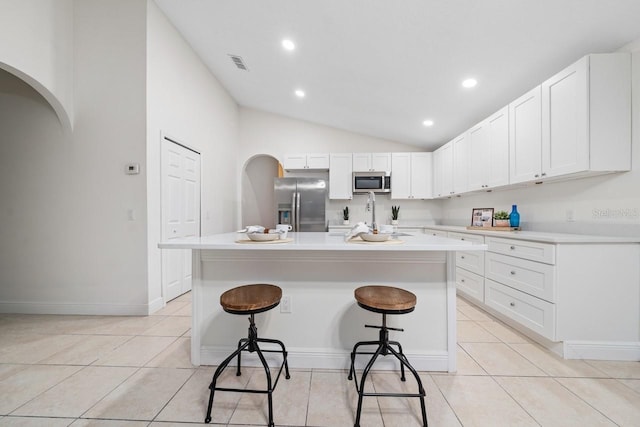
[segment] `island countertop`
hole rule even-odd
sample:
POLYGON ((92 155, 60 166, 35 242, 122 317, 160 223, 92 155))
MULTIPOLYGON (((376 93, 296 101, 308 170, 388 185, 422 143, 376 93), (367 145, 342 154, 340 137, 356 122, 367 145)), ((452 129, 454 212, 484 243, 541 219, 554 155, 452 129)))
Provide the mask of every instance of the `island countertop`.
POLYGON ((238 243, 239 240, 247 240, 246 234, 233 232, 200 237, 180 238, 159 243, 159 248, 164 249, 237 250, 303 251, 383 251, 404 252, 427 251, 483 251, 487 249, 487 245, 418 233, 411 235, 396 237, 403 243, 378 243, 346 241, 341 233, 331 232, 327 233, 317 232, 289 232, 288 237, 292 241, 284 243, 276 243, 254 242, 238 243))

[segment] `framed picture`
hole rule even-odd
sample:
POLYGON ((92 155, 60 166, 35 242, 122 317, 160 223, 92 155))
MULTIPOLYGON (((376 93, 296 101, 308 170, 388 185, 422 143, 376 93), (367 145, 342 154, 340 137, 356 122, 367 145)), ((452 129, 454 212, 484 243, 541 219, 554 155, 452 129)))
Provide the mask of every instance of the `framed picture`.
POLYGON ((473 208, 472 213, 471 226, 478 227, 491 227, 493 223, 493 218, 494 208, 473 208))

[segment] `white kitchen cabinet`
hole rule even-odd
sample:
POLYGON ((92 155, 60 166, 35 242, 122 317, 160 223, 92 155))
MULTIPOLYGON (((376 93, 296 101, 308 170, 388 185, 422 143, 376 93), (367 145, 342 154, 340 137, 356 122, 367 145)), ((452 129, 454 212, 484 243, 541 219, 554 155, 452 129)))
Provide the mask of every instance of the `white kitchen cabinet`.
POLYGON ((344 199, 348 200, 352 199, 352 153, 331 153, 330 156, 329 179, 329 199, 344 199))
POLYGON ((587 172, 593 173, 631 170, 631 70, 630 55, 626 53, 587 55, 549 79, 542 84, 542 172, 547 178, 587 172))
POLYGON ((483 162, 487 165, 484 186, 485 189, 509 185, 509 108, 505 107, 500 110, 489 117, 486 121, 487 136, 486 140, 488 156, 483 162))
MULTIPOLYGON (((485 120, 468 130, 468 143, 470 161, 468 163, 468 187, 469 191, 484 189, 486 184, 486 170, 488 166, 489 155, 488 150, 487 125, 485 120)), ((458 170, 456 166, 456 175, 458 170)))
POLYGON ((392 153, 391 174, 391 199, 428 199, 432 198, 433 179, 432 162, 432 153, 419 152, 413 153, 392 153))
POLYGON ((435 237, 447 237, 447 232, 445 231, 433 229, 425 228, 424 231, 425 234, 427 234, 431 235, 435 237))
MULTIPOLYGON (((460 251, 456 253, 456 286, 459 293, 479 303, 484 303, 484 272, 485 264, 484 260, 485 252, 466 251, 460 251)), ((448 232, 447 237, 453 239, 472 242, 475 244, 483 244, 485 239, 483 235, 453 232, 448 232)))
POLYGON ((353 153, 353 172, 368 172, 372 171, 381 172, 386 172, 391 171, 391 153, 353 153))
POLYGON ((452 140, 453 164, 453 170, 454 172, 452 182, 452 190, 454 194, 458 194, 466 192, 468 189, 469 151, 470 133, 466 132, 452 140))
POLYGON ((452 142, 449 142, 433 152, 434 159, 434 171, 433 184, 434 190, 433 194, 434 198, 450 197, 453 193, 453 147, 452 142))
POLYGON ((508 107, 505 107, 469 130, 468 135, 469 142, 468 191, 485 190, 509 184, 509 138, 508 107))
POLYGON ((560 72, 509 105, 510 149, 510 183, 514 183, 578 177, 618 171, 631 170, 631 67, 629 54, 625 53, 588 55, 560 72))
POLYGON ((457 233, 449 231, 449 237, 480 243, 482 238, 489 249, 484 255, 484 269, 478 268, 478 261, 471 256, 479 253, 470 252, 462 258, 463 251, 456 254, 456 285, 459 293, 522 332, 566 358, 581 358, 623 360, 637 360, 640 325, 636 320, 640 314, 640 289, 636 286, 640 279, 640 267, 637 262, 640 252, 640 245, 636 242, 627 242, 597 237, 591 239, 586 236, 556 235, 542 232, 542 241, 537 241, 533 232, 495 237, 496 232, 457 233))
POLYGON ((541 178, 541 140, 542 136, 541 113, 541 87, 538 86, 516 100, 509 104, 509 124, 510 182, 512 184, 531 181, 541 178))
POLYGON ((329 170, 329 155, 323 153, 321 154, 286 154, 284 158, 283 167, 286 170, 329 170))

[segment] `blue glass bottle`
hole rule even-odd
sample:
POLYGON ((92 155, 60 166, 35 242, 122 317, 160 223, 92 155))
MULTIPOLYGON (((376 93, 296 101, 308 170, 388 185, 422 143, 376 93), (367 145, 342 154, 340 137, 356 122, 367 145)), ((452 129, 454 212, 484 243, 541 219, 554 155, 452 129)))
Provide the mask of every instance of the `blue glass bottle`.
POLYGON ((517 205, 512 205, 512 210, 509 216, 510 226, 513 227, 519 227, 520 225, 520 215, 517 210, 517 205))

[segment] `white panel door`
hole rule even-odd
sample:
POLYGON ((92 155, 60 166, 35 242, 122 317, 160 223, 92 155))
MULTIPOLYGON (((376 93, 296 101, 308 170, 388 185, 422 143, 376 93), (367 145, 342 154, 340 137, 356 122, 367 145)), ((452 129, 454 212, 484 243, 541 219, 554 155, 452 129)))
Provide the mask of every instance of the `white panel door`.
POLYGON ((488 178, 485 188, 489 188, 501 186, 509 184, 509 120, 508 107, 504 107, 499 111, 495 113, 486 120, 488 153, 489 153, 488 160, 487 174, 488 178))
POLYGON ((411 198, 422 199, 429 199, 433 198, 433 166, 432 153, 422 152, 417 153, 411 153, 411 198))
POLYGON ((406 199, 410 198, 411 192, 411 157, 410 153, 392 153, 392 160, 391 169, 392 173, 391 178, 391 199, 406 199))
POLYGON ((329 181, 329 199, 344 199, 348 200, 352 199, 352 167, 353 161, 351 153, 332 153, 330 156, 329 181))
POLYGON ((454 171, 452 183, 452 191, 457 194, 466 192, 469 188, 469 164, 472 159, 470 155, 471 133, 469 132, 456 137, 452 142, 453 147, 452 150, 453 155, 452 166, 454 171))
POLYGON ((588 79, 588 56, 584 58, 549 79, 542 84, 542 170, 549 176, 555 176, 583 171, 589 169, 589 139, 588 126, 589 102, 588 79))
MULTIPOLYGON (((200 235, 200 155, 197 153, 167 139, 163 138, 162 143, 161 166, 162 208, 162 241, 200 235)), ((192 285, 192 250, 163 250, 162 255, 162 283, 163 295, 165 303, 190 290, 192 285)))
POLYGON ((542 154, 541 86, 539 86, 509 104, 509 128, 510 136, 509 140, 510 168, 510 183, 512 184, 540 179, 542 174, 542 154))

